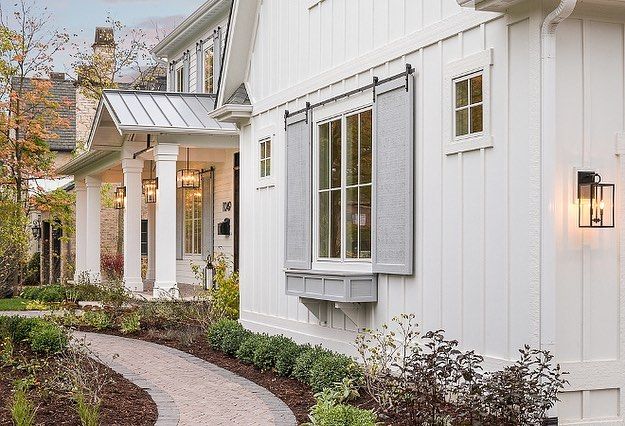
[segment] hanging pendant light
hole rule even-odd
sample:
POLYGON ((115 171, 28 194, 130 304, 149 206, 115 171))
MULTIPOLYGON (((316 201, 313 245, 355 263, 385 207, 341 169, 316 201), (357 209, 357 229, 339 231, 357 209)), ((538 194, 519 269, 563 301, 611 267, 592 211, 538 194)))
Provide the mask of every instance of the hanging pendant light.
POLYGON ((151 161, 150 170, 150 179, 143 179, 142 184, 142 191, 146 203, 156 203, 157 197, 158 182, 158 178, 154 178, 152 174, 153 168, 151 161))
POLYGON ((187 148, 187 153, 186 168, 182 169, 177 172, 177 188, 196 189, 200 187, 200 170, 194 169, 189 169, 189 148, 187 148))

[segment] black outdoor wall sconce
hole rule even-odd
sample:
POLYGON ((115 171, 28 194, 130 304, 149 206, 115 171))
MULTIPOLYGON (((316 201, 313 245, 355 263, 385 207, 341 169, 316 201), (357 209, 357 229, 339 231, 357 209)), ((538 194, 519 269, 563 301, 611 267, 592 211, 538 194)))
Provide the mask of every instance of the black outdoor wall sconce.
POLYGON ((225 218, 223 222, 218 223, 218 235, 230 236, 230 220, 229 218, 225 218))
POLYGON ((593 171, 579 171, 577 176, 578 180, 578 225, 582 228, 614 228, 614 210, 615 184, 602 183, 601 175, 593 171))
POLYGON ((123 187, 117 187, 115 191, 114 198, 114 208, 117 209, 123 209, 125 208, 126 196, 126 188, 122 186, 123 187))
POLYGON ((39 219, 34 219, 32 222, 31 229, 33 237, 35 240, 39 240, 41 237, 41 233, 42 229, 41 227, 41 223, 39 219))

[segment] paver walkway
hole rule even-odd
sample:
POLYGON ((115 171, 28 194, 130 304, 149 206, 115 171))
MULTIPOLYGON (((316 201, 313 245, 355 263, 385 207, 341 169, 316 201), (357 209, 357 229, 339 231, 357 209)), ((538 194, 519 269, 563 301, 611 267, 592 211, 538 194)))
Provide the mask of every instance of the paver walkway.
POLYGON ((165 346, 139 340, 93 333, 76 332, 75 337, 80 339, 84 337, 92 350, 110 367, 148 391, 159 407, 159 420, 157 425, 217 426, 222 425, 266 425, 287 426, 296 425, 296 420, 292 412, 282 401, 267 390, 246 379, 191 355, 165 346))

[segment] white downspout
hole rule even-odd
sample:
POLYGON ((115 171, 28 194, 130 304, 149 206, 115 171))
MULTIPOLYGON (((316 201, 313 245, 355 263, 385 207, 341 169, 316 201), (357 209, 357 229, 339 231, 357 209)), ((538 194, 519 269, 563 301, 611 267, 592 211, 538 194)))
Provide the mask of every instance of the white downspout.
POLYGON ((541 265, 540 316, 540 347, 555 354, 556 338, 556 225, 555 187, 558 180, 556 174, 556 84, 557 80, 556 69, 556 31, 559 24, 572 14, 578 0, 561 0, 559 4, 544 20, 541 30, 541 168, 541 265))

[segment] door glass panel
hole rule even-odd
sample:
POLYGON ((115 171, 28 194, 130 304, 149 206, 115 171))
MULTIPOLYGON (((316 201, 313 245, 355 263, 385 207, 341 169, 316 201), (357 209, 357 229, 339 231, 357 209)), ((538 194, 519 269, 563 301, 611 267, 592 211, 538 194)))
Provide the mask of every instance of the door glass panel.
POLYGON ((346 188, 346 215, 345 219, 346 225, 346 258, 358 258, 358 229, 359 225, 358 202, 358 187, 346 188))
POLYGON ((330 257, 335 258, 340 258, 341 254, 341 190, 331 190, 331 197, 330 228, 330 257))
POLYGON ((359 119, 358 115, 347 116, 346 123, 347 128, 346 135, 346 185, 353 185, 358 183, 358 157, 359 135, 358 123, 359 119))
POLYGON ((339 188, 341 184, 341 120, 336 120, 331 123, 331 130, 330 134, 331 142, 331 188, 339 188))
POLYGON ((319 126, 319 189, 329 189, 329 123, 326 123, 319 126))
POLYGON ((329 191, 319 193, 319 257, 326 258, 329 256, 329 191))
POLYGON ((371 258, 371 186, 365 186, 360 188, 360 202, 359 225, 359 258, 371 258))
POLYGON ((371 182, 372 166, 372 114, 371 109, 360 114, 360 184, 371 182))

